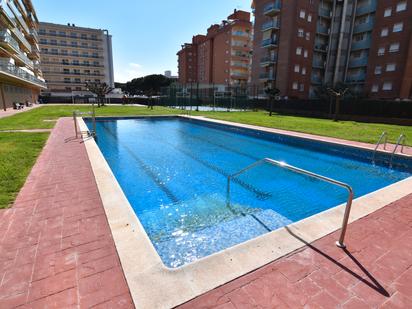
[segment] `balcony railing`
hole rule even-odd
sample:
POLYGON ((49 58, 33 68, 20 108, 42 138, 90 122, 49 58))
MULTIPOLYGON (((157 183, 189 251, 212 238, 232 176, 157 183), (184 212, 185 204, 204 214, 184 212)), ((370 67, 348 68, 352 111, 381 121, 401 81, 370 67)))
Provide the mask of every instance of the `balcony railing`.
POLYGON ((262 80, 275 80, 275 74, 273 73, 260 73, 259 78, 262 80))
POLYGON ((349 67, 353 68, 354 67, 360 67, 367 66, 368 64, 368 57, 364 56, 366 57, 358 58, 354 58, 350 59, 349 63, 349 67))
POLYGON ((270 56, 261 58, 260 62, 261 66, 265 66, 273 64, 277 62, 277 56, 268 57, 270 56))
POLYGON ((368 3, 363 4, 363 5, 358 7, 356 11, 356 15, 359 16, 375 12, 377 8, 377 0, 369 0, 368 3))
POLYGON ((373 18, 369 18, 367 21, 367 22, 355 25, 354 29, 354 33, 360 33, 365 32, 372 31, 374 26, 374 20, 373 18))
POLYGON ((14 53, 18 53, 20 49, 19 50, 19 45, 18 43, 7 30, 2 30, 4 31, 0 31, 0 41, 1 43, 5 43, 9 50, 12 49, 14 53))
POLYGON ((321 17, 330 18, 331 18, 331 10, 329 9, 325 9, 327 8, 320 7, 319 10, 319 14, 321 17))
POLYGON ((30 67, 28 68, 33 68, 34 64, 33 61, 31 61, 24 53, 20 51, 17 55, 17 56, 24 65, 30 67))
POLYGON ((281 9, 281 4, 279 0, 275 1, 266 5, 263 10, 263 14, 268 16, 272 16, 278 13, 281 9))
POLYGON ((317 68, 321 68, 324 69, 325 67, 325 61, 321 59, 317 58, 314 58, 313 61, 313 67, 317 68))
POLYGON ((351 48, 352 50, 369 49, 371 45, 371 38, 369 37, 365 39, 360 41, 354 41, 352 44, 351 48))
POLYGON ((272 20, 274 21, 269 21, 263 24, 261 28, 262 31, 265 31, 273 29, 279 29, 280 27, 280 23, 277 19, 277 21, 272 20))
POLYGON ((364 82, 366 78, 366 73, 364 72, 358 72, 360 73, 350 74, 348 75, 346 79, 347 82, 352 83, 360 82, 364 82))
POLYGON ((65 38, 75 39, 79 39, 91 41, 103 41, 102 39, 89 37, 74 36, 70 35, 63 34, 51 33, 46 33, 42 31, 38 33, 40 34, 38 35, 43 36, 51 36, 65 38))
POLYGON ((317 27, 317 33, 328 35, 329 35, 329 31, 330 31, 328 27, 321 24, 318 24, 317 27))
POLYGON ((14 28, 12 31, 13 33, 18 39, 23 44, 27 51, 29 51, 31 50, 31 46, 30 44, 18 28, 14 28))
POLYGON ((32 75, 28 73, 24 70, 18 67, 11 63, 5 62, 0 62, 0 71, 6 72, 7 73, 24 80, 28 82, 36 84, 40 86, 41 87, 46 88, 46 83, 43 81, 32 75))
POLYGON ((312 84, 322 84, 322 77, 318 75, 313 75, 312 74, 311 79, 312 84))
POLYGON ((47 51, 42 51, 42 54, 57 55, 59 55, 67 57, 73 57, 86 58, 103 59, 103 57, 101 56, 86 55, 80 54, 73 54, 57 52, 47 51))
POLYGON ((277 39, 273 39, 269 38, 269 39, 262 40, 261 46, 265 48, 266 47, 273 47, 278 45, 278 41, 277 39))
POLYGON ((249 74, 247 73, 235 71, 232 71, 231 74, 231 76, 236 78, 243 79, 247 79, 249 76, 249 74))

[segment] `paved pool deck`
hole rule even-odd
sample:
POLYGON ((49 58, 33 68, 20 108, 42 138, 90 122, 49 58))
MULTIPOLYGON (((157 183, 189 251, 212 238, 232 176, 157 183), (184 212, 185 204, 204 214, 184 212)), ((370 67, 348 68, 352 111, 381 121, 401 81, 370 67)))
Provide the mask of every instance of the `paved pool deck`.
MULTIPOLYGON (((73 126, 71 118, 61 118, 57 124, 12 208, 0 211, 0 308, 133 308, 133 304, 99 194, 84 144, 78 140, 73 140, 73 126)), ((362 308, 409 308, 412 301, 412 194, 351 224, 348 228, 347 243, 348 251, 340 250, 334 244, 338 233, 331 234, 289 255, 207 293, 181 306, 183 308, 362 308)))

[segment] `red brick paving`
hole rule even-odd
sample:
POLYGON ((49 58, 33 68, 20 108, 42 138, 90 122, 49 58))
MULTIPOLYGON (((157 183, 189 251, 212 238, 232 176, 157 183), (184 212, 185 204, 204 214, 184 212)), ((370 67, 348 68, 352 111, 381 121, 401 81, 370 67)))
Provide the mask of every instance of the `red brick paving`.
POLYGON ((179 307, 183 309, 190 308, 343 308, 412 308, 412 194, 350 225, 348 229, 347 242, 348 250, 344 251, 333 245, 339 234, 334 233, 319 240, 286 257, 273 262, 255 271, 211 291, 179 307))
POLYGON ((12 208, 0 211, 0 229, 2 233, 0 239, 0 308, 89 308, 95 306, 99 308, 133 308, 131 297, 119 260, 84 145, 77 141, 64 141, 73 135, 73 127, 70 119, 61 119, 57 124, 23 188, 17 198, 12 208))
MULTIPOLYGON (((0 229, 3 233, 0 238, 0 308, 133 308, 132 301, 112 238, 84 145, 76 141, 64 141, 72 135, 72 125, 70 119, 61 119, 58 123, 12 208, 0 212, 0 229)), ((209 292, 181 306, 181 308, 391 308, 412 308, 412 194, 350 225, 347 240, 349 252, 334 247, 337 232, 325 237, 292 254, 209 292)))

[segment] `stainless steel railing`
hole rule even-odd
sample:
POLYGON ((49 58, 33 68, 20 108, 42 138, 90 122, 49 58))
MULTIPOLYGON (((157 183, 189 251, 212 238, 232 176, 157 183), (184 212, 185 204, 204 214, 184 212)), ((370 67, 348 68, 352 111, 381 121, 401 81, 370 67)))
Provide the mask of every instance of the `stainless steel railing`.
POLYGON ((344 216, 342 224, 342 228, 339 240, 336 243, 337 247, 344 248, 347 246, 343 243, 345 238, 353 197, 354 197, 353 190, 348 184, 311 172, 295 167, 283 162, 276 161, 272 159, 268 158, 263 159, 259 160, 252 164, 233 174, 228 176, 227 181, 227 204, 230 208, 230 202, 231 182, 232 178, 236 177, 251 169, 260 165, 266 163, 280 167, 291 171, 297 173, 306 175, 310 177, 318 179, 322 181, 328 182, 341 187, 345 188, 348 192, 348 196, 346 204, 344 216))
POLYGON ((373 154, 372 161, 373 164, 375 161, 376 153, 380 145, 381 143, 382 145, 382 140, 384 140, 383 144, 384 146, 384 148, 382 149, 386 150, 387 140, 387 133, 385 132, 383 132, 380 137, 377 143, 376 144, 373 154))
POLYGON ((401 146, 401 148, 400 152, 403 153, 404 145, 405 145, 406 135, 402 134, 401 134, 398 139, 395 147, 391 155, 389 167, 392 168, 393 159, 399 146, 401 146))

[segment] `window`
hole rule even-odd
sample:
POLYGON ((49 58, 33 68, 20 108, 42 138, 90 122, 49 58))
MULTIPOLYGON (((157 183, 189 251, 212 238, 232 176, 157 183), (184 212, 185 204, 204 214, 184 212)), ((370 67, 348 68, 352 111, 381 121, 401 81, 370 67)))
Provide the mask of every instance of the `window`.
POLYGON ((300 12, 299 17, 303 19, 305 19, 306 15, 306 14, 305 10, 300 10, 300 12))
POLYGON ((388 8, 386 9, 385 9, 384 13, 384 17, 390 17, 392 14, 392 8, 388 8))
POLYGON ((403 22, 398 23, 394 24, 393 28, 393 32, 399 32, 403 31, 403 22))
POLYGON ((371 89, 372 94, 373 93, 377 93, 379 89, 379 86, 376 84, 374 84, 371 89))
POLYGON ((298 31, 298 37, 304 37, 304 30, 301 28, 299 28, 298 31))
POLYGON ((297 47, 296 51, 296 55, 302 55, 302 48, 301 47, 297 47))
POLYGON ((299 89, 300 92, 303 92, 305 87, 304 88, 304 84, 300 84, 299 89))
POLYGON ((376 66, 375 69, 374 73, 376 74, 374 75, 380 75, 382 72, 382 67, 380 66, 376 66))
POLYGON ((304 66, 301 71, 302 75, 306 75, 306 69, 304 66))
POLYGON ((386 70, 387 72, 391 72, 396 71, 396 65, 395 63, 391 63, 386 65, 386 70))
POLYGON ((294 68, 294 72, 299 73, 300 71, 300 66, 299 65, 295 65, 294 68))
POLYGON ((394 52, 398 52, 400 48, 400 44, 398 43, 395 43, 391 44, 389 48, 389 52, 393 53, 394 52))
POLYGON ((308 52, 306 49, 304 52, 304 58, 308 58, 308 52))
POLYGON ((382 47, 378 49, 378 56, 383 56, 385 53, 385 47, 382 47))
POLYGON ((407 5, 406 1, 404 1, 399 3, 398 3, 396 8, 396 12, 398 12, 405 11, 407 7, 407 5))
POLYGON ((294 82, 292 86, 293 90, 297 90, 298 88, 298 83, 296 82, 294 82))
POLYGON ((306 40, 310 40, 310 32, 307 32, 306 35, 306 40))
POLYGON ((389 30, 388 28, 383 28, 381 31, 381 37, 385 37, 388 36, 389 30))
POLYGON ((312 20, 312 15, 310 14, 308 14, 307 19, 308 22, 311 22, 312 20))
POLYGON ((392 82, 385 82, 383 85, 382 90, 387 91, 391 91, 392 89, 392 82))

